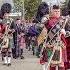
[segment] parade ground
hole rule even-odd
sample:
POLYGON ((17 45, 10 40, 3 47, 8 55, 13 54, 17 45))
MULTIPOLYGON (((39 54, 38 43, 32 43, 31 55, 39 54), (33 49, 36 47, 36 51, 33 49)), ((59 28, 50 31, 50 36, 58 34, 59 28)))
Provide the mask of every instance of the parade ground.
POLYGON ((28 51, 27 49, 24 49, 24 59, 19 60, 21 59, 20 58, 16 59, 12 59, 12 63, 11 66, 8 67, 8 66, 3 65, 3 63, 0 58, 0 70, 42 70, 41 65, 39 63, 39 59, 35 56, 32 55, 32 51, 28 51))

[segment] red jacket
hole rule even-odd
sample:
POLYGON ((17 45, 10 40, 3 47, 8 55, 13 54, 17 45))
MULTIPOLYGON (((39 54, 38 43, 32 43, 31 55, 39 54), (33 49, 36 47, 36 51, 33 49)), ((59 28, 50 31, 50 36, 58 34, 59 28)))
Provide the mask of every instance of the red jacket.
POLYGON ((46 28, 49 29, 53 27, 55 25, 59 18, 54 17, 50 17, 50 18, 46 24, 45 25, 46 28))

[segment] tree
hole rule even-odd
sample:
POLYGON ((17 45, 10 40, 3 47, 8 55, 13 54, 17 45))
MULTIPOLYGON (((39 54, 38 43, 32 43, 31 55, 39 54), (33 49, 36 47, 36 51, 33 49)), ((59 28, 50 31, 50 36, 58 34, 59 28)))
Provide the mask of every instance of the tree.
POLYGON ((42 0, 14 0, 15 10, 15 11, 19 12, 23 12, 23 5, 24 3, 25 14, 25 18, 27 18, 27 19, 32 17, 36 14, 38 7, 42 0))
POLYGON ((41 2, 41 0, 25 0, 24 4, 25 10, 26 11, 25 18, 27 18, 27 19, 32 17, 36 14, 38 7, 41 2))
POLYGON ((67 14, 68 16, 68 6, 69 0, 65 0, 64 4, 63 2, 61 7, 62 13, 62 15, 66 16, 67 14))
POLYGON ((62 8, 68 7, 68 4, 69 0, 65 0, 64 4, 63 2, 62 4, 62 8))
POLYGON ((14 0, 15 10, 19 12, 20 11, 21 11, 23 3, 23 0, 14 0))

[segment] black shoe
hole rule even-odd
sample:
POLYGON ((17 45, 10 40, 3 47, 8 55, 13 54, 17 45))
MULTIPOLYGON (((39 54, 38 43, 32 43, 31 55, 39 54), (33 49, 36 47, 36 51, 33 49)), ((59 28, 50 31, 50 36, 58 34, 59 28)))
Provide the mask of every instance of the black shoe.
POLYGON ((19 57, 15 57, 12 59, 17 59, 19 57))
POLYGON ((33 54, 34 55, 35 55, 34 51, 33 54))
POLYGON ((22 57, 21 55, 21 59, 24 59, 23 55, 22 57))
POLYGON ((11 66, 11 63, 9 63, 8 66, 11 66))
POLYGON ((5 62, 3 65, 7 65, 5 62))

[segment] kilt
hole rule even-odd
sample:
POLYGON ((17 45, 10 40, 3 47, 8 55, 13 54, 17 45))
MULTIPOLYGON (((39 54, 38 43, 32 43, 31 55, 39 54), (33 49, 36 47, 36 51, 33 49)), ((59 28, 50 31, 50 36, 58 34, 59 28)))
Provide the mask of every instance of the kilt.
POLYGON ((9 48, 2 48, 2 52, 4 52, 2 53, 11 52, 11 49, 9 48))
POLYGON ((9 48, 2 48, 2 51, 1 52, 3 57, 7 56, 10 57, 11 57, 11 49, 9 48))
MULTIPOLYGON (((62 66, 62 62, 66 62, 67 60, 66 54, 66 50, 61 48, 62 47, 58 48, 55 48, 55 52, 51 62, 51 64, 55 64, 53 65, 57 64, 61 64, 62 66)), ((53 50, 53 48, 51 47, 49 48, 47 48, 48 58, 49 59, 52 54, 53 50)))
POLYGON ((51 64, 60 64, 62 61, 62 50, 60 46, 59 48, 55 49, 55 52, 52 58, 51 64))
POLYGON ((40 58, 40 64, 42 64, 42 65, 46 63, 48 61, 47 50, 46 48, 43 48, 42 54, 40 58))

